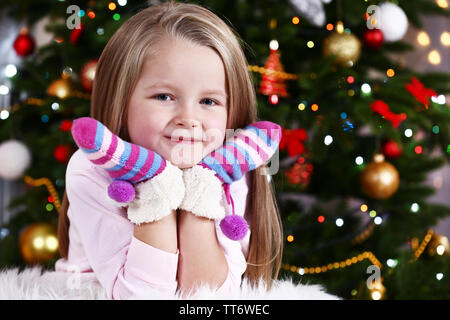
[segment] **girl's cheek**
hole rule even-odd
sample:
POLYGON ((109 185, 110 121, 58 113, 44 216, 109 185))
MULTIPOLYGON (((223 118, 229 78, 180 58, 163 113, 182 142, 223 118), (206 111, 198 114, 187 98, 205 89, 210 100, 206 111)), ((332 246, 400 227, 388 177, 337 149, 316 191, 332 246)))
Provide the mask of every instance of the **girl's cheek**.
MULTIPOLYGON (((134 127, 134 135, 132 138, 132 142, 150 150, 155 151, 157 151, 153 149, 156 147, 155 143, 158 139, 157 134, 152 126, 147 124, 142 124, 138 127, 134 127)), ((136 126, 138 125, 137 123, 136 126)))
POLYGON ((225 134, 224 130, 212 128, 213 129, 208 129, 207 134, 206 132, 207 141, 207 145, 213 147, 214 149, 222 145, 224 140, 225 134))

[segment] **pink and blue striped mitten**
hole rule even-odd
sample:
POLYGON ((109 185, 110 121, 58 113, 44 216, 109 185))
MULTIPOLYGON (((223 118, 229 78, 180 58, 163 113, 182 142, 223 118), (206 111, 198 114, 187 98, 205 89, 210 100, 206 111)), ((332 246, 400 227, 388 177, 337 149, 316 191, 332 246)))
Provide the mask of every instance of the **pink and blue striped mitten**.
POLYGON ((130 203, 135 197, 135 189, 133 184, 152 178, 163 172, 167 165, 166 160, 157 153, 135 144, 130 143, 121 139, 100 122, 95 119, 88 117, 82 117, 73 121, 71 132, 75 141, 78 146, 92 163, 106 170, 113 181, 108 188, 108 195, 114 200, 119 203, 130 203))

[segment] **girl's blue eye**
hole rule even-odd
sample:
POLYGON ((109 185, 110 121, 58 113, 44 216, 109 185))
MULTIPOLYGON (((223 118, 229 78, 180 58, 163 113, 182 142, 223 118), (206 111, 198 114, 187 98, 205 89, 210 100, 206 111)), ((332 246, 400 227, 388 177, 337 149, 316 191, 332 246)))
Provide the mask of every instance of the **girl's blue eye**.
MULTIPOLYGON (((163 96, 168 96, 166 97, 170 96, 166 94, 159 94, 155 96, 157 99, 157 100, 161 100, 159 99, 157 98, 163 96)), ((167 101, 163 99, 162 101, 167 101)))
MULTIPOLYGON (((162 101, 169 101, 165 99, 158 99, 161 97, 169 97, 169 95, 167 94, 158 94, 154 96, 157 100, 162 101)), ((201 101, 208 101, 212 102, 216 105, 218 104, 217 102, 211 99, 207 98, 206 98, 201 101)), ((207 104, 207 105, 213 106, 212 104, 208 103, 207 104)))
POLYGON ((214 100, 207 98, 202 101, 208 100, 211 101, 217 105, 217 104, 214 100))

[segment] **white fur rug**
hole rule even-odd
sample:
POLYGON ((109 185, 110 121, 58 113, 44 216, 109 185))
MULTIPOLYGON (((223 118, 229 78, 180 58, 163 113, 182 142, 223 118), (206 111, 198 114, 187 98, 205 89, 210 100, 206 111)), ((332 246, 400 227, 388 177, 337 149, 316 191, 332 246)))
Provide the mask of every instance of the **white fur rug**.
MULTIPOLYGON (((73 280, 73 274, 60 272, 48 271, 44 271, 39 267, 31 267, 19 272, 19 269, 8 269, 0 271, 0 300, 7 300, 106 300, 107 296, 102 286, 94 279, 84 279, 75 286, 70 282, 73 280)), ((322 286, 315 285, 294 284, 291 279, 280 280, 276 280, 271 290, 267 290, 262 280, 256 288, 252 288, 246 278, 242 283, 240 293, 229 299, 248 300, 339 300, 339 297, 327 293, 322 286)), ((214 291, 208 286, 203 286, 187 298, 182 298, 178 293, 172 296, 170 296, 154 293, 144 296, 137 297, 134 299, 171 300, 169 299, 182 300, 211 300, 220 299, 215 297, 214 291)))

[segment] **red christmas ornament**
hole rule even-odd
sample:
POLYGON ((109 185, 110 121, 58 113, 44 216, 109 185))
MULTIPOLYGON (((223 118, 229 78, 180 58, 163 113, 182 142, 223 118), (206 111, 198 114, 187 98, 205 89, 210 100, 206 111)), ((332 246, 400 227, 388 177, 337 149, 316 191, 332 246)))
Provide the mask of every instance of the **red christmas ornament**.
POLYGON ((294 157, 306 151, 303 143, 307 138, 307 131, 304 129, 293 129, 291 130, 282 128, 282 138, 280 142, 279 149, 283 150, 287 148, 287 151, 290 157, 294 157))
POLYGON ((418 101, 425 105, 426 109, 428 109, 430 97, 434 97, 438 95, 437 94, 433 89, 425 88, 423 84, 415 77, 411 78, 411 83, 406 84, 405 87, 418 101))
POLYGON ((60 130, 64 132, 66 132, 70 131, 72 126, 72 122, 68 120, 63 120, 60 126, 60 130))
POLYGON ((391 159, 395 159, 401 156, 403 152, 403 151, 400 145, 394 141, 389 140, 385 142, 384 142, 381 147, 382 152, 387 158, 391 159))
POLYGON ((19 35, 15 40, 13 46, 15 51, 19 56, 24 57, 28 56, 33 53, 35 46, 35 42, 33 38, 29 35, 28 28, 24 27, 21 31, 19 35))
POLYGON ((372 29, 370 30, 366 30, 363 35, 363 40, 365 44, 369 47, 373 49, 377 49, 383 45, 384 41, 384 39, 382 31, 378 29, 372 29))
POLYGON ((63 163, 67 163, 69 159, 69 147, 65 145, 58 145, 54 150, 54 154, 53 152, 54 157, 58 162, 63 163))
POLYGON ((85 29, 85 28, 84 24, 81 23, 77 26, 78 27, 73 29, 70 35, 69 41, 73 44, 77 44, 79 41, 85 29))
POLYGON ((91 92, 96 69, 98 63, 98 59, 94 59, 89 61, 82 67, 80 74, 81 83, 83 87, 86 91, 91 92))
MULTIPOLYGON (((259 91, 264 95, 272 96, 273 95, 284 97, 288 96, 284 79, 272 72, 267 72, 262 75, 262 79, 260 85, 259 91)), ((265 69, 269 71, 284 72, 283 66, 280 61, 280 54, 278 50, 271 50, 268 59, 265 65, 265 69)))

